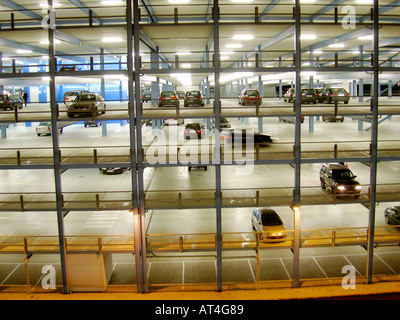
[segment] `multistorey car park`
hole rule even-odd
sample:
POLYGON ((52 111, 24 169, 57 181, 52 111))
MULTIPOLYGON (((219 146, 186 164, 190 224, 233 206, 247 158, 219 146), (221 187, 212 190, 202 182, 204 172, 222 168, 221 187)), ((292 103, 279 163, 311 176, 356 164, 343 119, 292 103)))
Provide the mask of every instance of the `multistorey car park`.
POLYGON ((304 280, 341 279, 343 266, 354 266, 358 280, 369 284, 399 273, 398 228, 385 222, 384 210, 399 201, 398 88, 398 4, 388 1, 361 3, 355 1, 306 3, 300 0, 259 3, 234 3, 230 1, 200 1, 184 4, 129 0, 111 6, 90 1, 61 1, 55 4, 50 0, 47 6, 9 1, 1 7, 1 90, 18 94, 29 90, 28 106, 0 111, 1 140, 0 153, 0 206, 2 222, 0 244, 1 285, 7 287, 26 286, 29 291, 42 290, 43 266, 55 266, 57 289, 63 292, 112 290, 113 286, 127 286, 142 294, 168 285, 181 291, 184 285, 220 291, 241 285, 256 289, 271 284, 298 288, 304 280), (322 189, 319 174, 323 163, 340 163, 349 167, 360 182, 360 194, 355 196, 342 195, 337 188, 322 189), (264 241, 262 234, 252 229, 251 214, 254 207, 274 207, 286 225, 287 237, 282 241, 264 241), (68 107, 63 101, 64 92, 83 89, 99 94, 106 100, 104 114, 95 112, 72 118, 67 115, 68 107), (301 91, 295 90, 294 101, 286 102, 282 98, 288 88, 310 88, 342 86, 349 92, 350 102, 321 102, 302 104, 301 91), (221 117, 228 119, 232 128, 246 128, 270 134, 274 141, 266 145, 232 146, 220 124, 221 117), (159 106, 159 95, 166 90, 201 90, 206 105, 184 107, 183 101, 173 106, 159 106), (184 126, 172 124, 174 119, 202 123, 204 132, 202 138, 188 141, 183 138, 184 126), (247 105, 238 105, 238 95, 247 88, 258 90, 263 100, 247 105), (41 122, 50 123, 51 136, 37 136, 33 128, 41 122), (322 116, 344 116, 344 122, 322 122, 322 116), (102 175, 102 168, 123 168, 118 175, 102 175), (151 91, 151 101, 142 101, 143 91, 151 91))

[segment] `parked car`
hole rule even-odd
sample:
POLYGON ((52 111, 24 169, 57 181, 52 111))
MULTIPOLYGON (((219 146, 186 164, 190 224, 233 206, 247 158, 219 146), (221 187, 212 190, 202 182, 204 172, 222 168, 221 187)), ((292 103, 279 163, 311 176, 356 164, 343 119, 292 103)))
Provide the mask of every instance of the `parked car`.
POLYGON ((83 94, 79 94, 75 99, 68 107, 67 112, 67 116, 70 117, 85 115, 92 116, 97 116, 101 112, 103 115, 106 111, 106 104, 104 98, 100 95, 96 93, 85 93, 83 94))
POLYGON ((282 220, 279 216, 273 209, 268 207, 262 208, 255 208, 252 213, 252 224, 253 230, 260 232, 260 239, 265 240, 271 240, 275 242, 281 241, 285 241, 287 238, 287 230, 282 220))
POLYGON ((181 119, 175 118, 173 119, 165 119, 165 125, 179 125, 184 124, 184 119, 181 119))
POLYGON ((151 91, 144 91, 142 95, 142 101, 145 102, 151 101, 151 91))
POLYGON ((328 164, 324 164, 320 170, 320 180, 322 189, 330 188, 333 194, 336 190, 336 194, 349 195, 359 196, 361 191, 361 187, 360 183, 356 179, 356 177, 350 169, 346 165, 338 163, 332 163, 328 164))
POLYGON ((221 138, 226 140, 227 142, 232 143, 232 145, 237 147, 242 146, 246 146, 250 144, 257 145, 267 145, 273 142, 272 136, 266 133, 255 132, 251 129, 226 129, 221 132, 221 138))
POLYGON ((344 120, 344 116, 338 116, 340 115, 334 116, 336 115, 332 115, 330 116, 323 116, 322 119, 324 121, 334 122, 338 121, 343 122, 344 120))
MULTIPOLYGON (((231 124, 230 124, 229 120, 228 120, 225 118, 220 118, 220 128, 222 129, 226 129, 227 127, 227 129, 231 128, 231 124)), ((215 121, 213 118, 212 123, 213 128, 217 127, 216 126, 215 121)))
POLYGON ((78 71, 81 69, 75 65, 62 65, 59 69, 59 71, 78 71))
POLYGON ((125 167, 109 167, 107 168, 101 168, 99 169, 102 174, 111 174, 109 175, 116 174, 121 174, 127 170, 129 169, 125 167))
POLYGON ((101 121, 93 120, 87 120, 89 121, 84 121, 84 127, 88 127, 86 126, 92 127, 92 126, 96 127, 101 126, 101 121))
MULTIPOLYGON (((284 122, 286 122, 294 124, 296 119, 296 117, 294 116, 285 116, 281 117, 278 117, 284 122)), ((304 122, 305 117, 303 116, 301 116, 301 123, 305 123, 304 122)))
POLYGON ((170 106, 179 107, 179 99, 176 92, 174 91, 162 91, 159 98, 159 107, 170 106))
MULTIPOLYGON (((317 100, 315 89, 311 88, 304 88, 302 89, 301 90, 301 104, 307 103, 311 103, 316 104, 317 100)), ((294 95, 292 98, 292 101, 294 104, 296 99, 294 95)))
POLYGON ((21 109, 23 108, 23 104, 24 102, 21 96, 16 94, 0 94, 0 109, 6 110, 8 109, 13 110, 19 108, 17 109, 21 109))
POLYGON ((74 101, 77 96, 81 94, 88 93, 90 92, 87 90, 78 90, 76 91, 68 91, 64 93, 63 98, 63 102, 66 106, 72 102, 73 101, 74 101))
POLYGON ((200 139, 204 136, 205 132, 204 130, 205 126, 202 124, 198 122, 191 122, 187 124, 186 125, 184 131, 184 139, 188 140, 193 138, 200 139))
POLYGON ((188 107, 189 105, 196 106, 204 106, 203 96, 200 90, 192 90, 191 91, 187 91, 184 97, 184 107, 188 107))
POLYGON ((176 91, 177 95, 179 99, 182 99, 186 96, 185 95, 184 91, 176 91))
POLYGON ((258 90, 252 89, 244 89, 240 94, 238 100, 239 104, 244 106, 246 104, 257 104, 257 101, 259 105, 260 104, 262 103, 262 99, 260 94, 259 94, 258 90))
POLYGON ((195 165, 189 165, 188 168, 189 173, 193 168, 204 169, 206 172, 207 170, 207 166, 195 165))
POLYGON ((339 87, 333 87, 329 88, 325 88, 321 96, 323 101, 328 103, 343 102, 347 105, 350 99, 350 95, 346 90, 346 89, 339 87))
POLYGON ((385 221, 387 224, 400 225, 400 206, 392 206, 394 207, 389 207, 384 210, 384 213, 385 221))
POLYGON ((293 88, 289 88, 285 93, 283 96, 283 101, 286 102, 291 102, 295 94, 295 89, 293 88))
MULTIPOLYGON (((51 135, 51 122, 40 122, 38 126, 37 126, 35 130, 37 135, 39 136, 44 135, 51 135)), ((63 122, 58 122, 57 125, 58 132, 61 133, 63 132, 63 128, 76 123, 77 122, 69 122, 61 121, 63 122)))

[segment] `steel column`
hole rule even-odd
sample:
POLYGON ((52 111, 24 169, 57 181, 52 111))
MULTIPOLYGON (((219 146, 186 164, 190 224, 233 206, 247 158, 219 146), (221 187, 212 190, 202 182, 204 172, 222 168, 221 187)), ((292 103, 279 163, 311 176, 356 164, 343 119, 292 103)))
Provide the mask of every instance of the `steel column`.
MULTIPOLYGON (((301 44, 300 39, 301 23, 300 0, 295 0, 295 31, 294 35, 295 43, 295 95, 295 157, 295 176, 294 202, 293 204, 295 208, 299 208, 300 202, 300 172, 301 168, 300 164, 301 156, 301 44)), ((293 287, 297 288, 300 286, 299 273, 300 243, 300 210, 294 210, 295 215, 294 220, 294 228, 295 226, 294 235, 293 260, 293 287)))
POLYGON ((372 283, 373 267, 374 242, 375 226, 376 200, 377 165, 377 155, 378 133, 378 110, 379 88, 379 12, 379 0, 374 0, 373 13, 373 31, 374 35, 373 44, 373 65, 372 104, 371 142, 371 157, 370 180, 370 186, 371 192, 369 215, 368 236, 367 253, 368 257, 367 261, 366 278, 367 285, 368 284, 372 283))

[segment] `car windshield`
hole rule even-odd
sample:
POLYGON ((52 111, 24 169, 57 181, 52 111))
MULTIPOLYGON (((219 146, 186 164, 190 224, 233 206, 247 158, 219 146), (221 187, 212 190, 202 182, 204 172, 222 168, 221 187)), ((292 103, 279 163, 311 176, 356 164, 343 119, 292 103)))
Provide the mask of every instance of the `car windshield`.
POLYGON ((198 97, 200 96, 200 92, 198 91, 190 91, 185 95, 193 97, 198 97))
POLYGON ((342 88, 333 88, 331 89, 332 93, 345 93, 346 91, 342 88))
POLYGON ((66 91, 65 96, 75 96, 79 95, 79 92, 67 92, 66 91))
POLYGON ((225 118, 221 118, 220 121, 220 123, 229 123, 229 121, 225 118))
POLYGON ((258 95, 258 91, 256 90, 247 90, 247 95, 258 95))
POLYGON ((314 94, 314 90, 312 89, 302 89, 302 93, 305 94, 311 95, 314 94))
POLYGON ((277 226, 282 225, 282 222, 278 215, 274 213, 267 212, 265 213, 263 212, 261 216, 262 220, 262 225, 265 226, 277 226))
POLYGON ((78 95, 75 99, 75 101, 94 101, 96 100, 95 95, 91 94, 80 94, 82 95, 78 95))
POLYGON ((39 123, 39 126, 50 126, 50 123, 46 122, 43 122, 39 123))
POLYGON ((174 91, 165 91, 161 93, 161 97, 171 97, 176 95, 174 91))
POLYGON ((188 129, 199 130, 200 128, 200 124, 195 123, 193 124, 189 124, 185 127, 188 129))
POLYGON ((351 179, 355 177, 352 172, 353 171, 346 169, 348 170, 345 169, 341 170, 333 170, 332 175, 334 179, 339 179, 337 180, 344 179, 351 179))

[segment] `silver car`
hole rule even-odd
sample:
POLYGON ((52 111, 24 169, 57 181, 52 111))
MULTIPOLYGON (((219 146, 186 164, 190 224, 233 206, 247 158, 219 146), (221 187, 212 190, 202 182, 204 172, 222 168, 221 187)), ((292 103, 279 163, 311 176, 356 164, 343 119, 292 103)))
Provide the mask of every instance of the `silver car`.
POLYGON ((260 239, 270 241, 276 242, 281 241, 285 241, 287 237, 287 230, 284 224, 278 214, 272 209, 268 207, 262 208, 254 208, 252 215, 252 226, 254 230, 260 232, 260 239))
POLYGON ((78 116, 85 115, 95 117, 100 113, 104 114, 106 111, 106 106, 104 98, 100 95, 96 93, 84 93, 86 94, 81 94, 77 96, 73 103, 68 106, 67 112, 67 116, 71 118, 77 115, 78 116))

